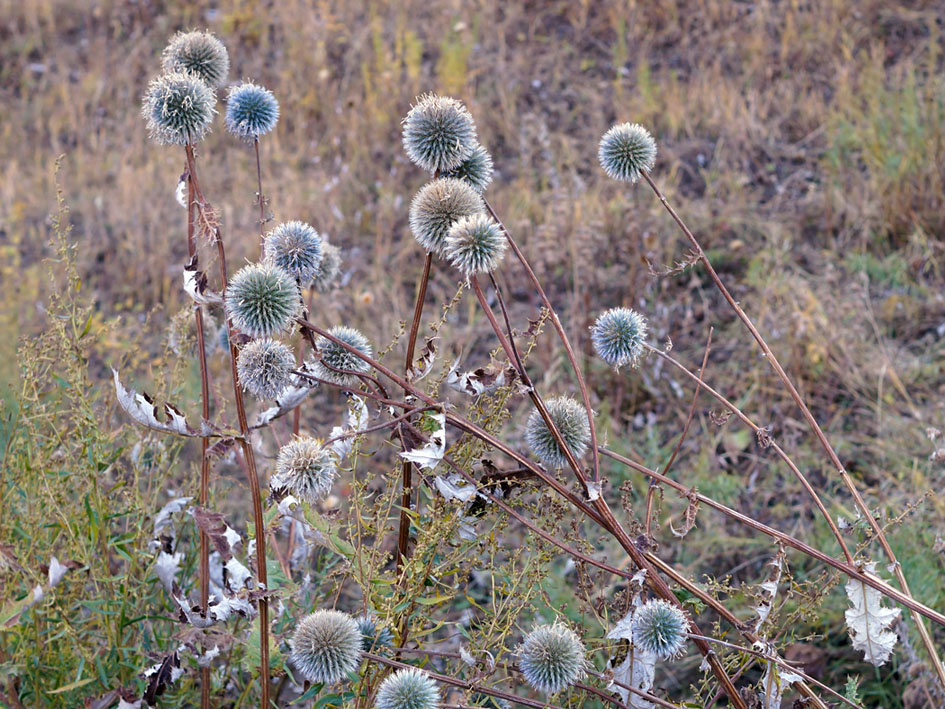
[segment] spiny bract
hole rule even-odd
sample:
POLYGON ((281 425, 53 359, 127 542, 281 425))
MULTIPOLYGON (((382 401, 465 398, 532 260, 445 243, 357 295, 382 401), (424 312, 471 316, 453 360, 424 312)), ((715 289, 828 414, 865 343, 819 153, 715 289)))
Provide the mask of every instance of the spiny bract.
POLYGON ((289 347, 280 342, 266 338, 254 340, 242 348, 237 359, 237 371, 239 380, 244 389, 258 399, 275 399, 289 386, 296 363, 295 355, 289 347))
POLYGON ((669 659, 677 656, 683 651, 687 638, 689 623, 684 612, 676 606, 662 599, 648 601, 637 609, 633 618, 633 641, 636 646, 663 659, 669 659))
POLYGON ((183 145, 200 141, 209 130, 216 110, 215 106, 216 100, 214 90, 194 75, 183 73, 169 73, 152 79, 142 99, 142 115, 145 119, 150 137, 159 144, 183 145))
POLYGON ((503 258, 507 243, 499 225, 487 214, 478 214, 461 218, 454 223, 448 233, 442 254, 455 267, 459 269, 467 276, 479 273, 490 273, 496 269, 503 258))
POLYGON ((643 315, 631 309, 620 307, 610 309, 601 314, 591 328, 591 341, 600 359, 617 368, 629 364, 636 366, 642 353, 647 331, 647 322, 643 315))
POLYGON ((428 94, 420 96, 403 121, 403 131, 402 142, 409 159, 421 168, 431 173, 455 169, 470 155, 477 142, 475 124, 469 112, 462 103, 452 98, 428 94))
MULTIPOLYGON (((567 397, 559 397, 547 401, 545 405, 551 419, 559 430, 564 441, 574 454, 576 458, 580 458, 586 450, 590 439, 590 426, 585 408, 574 399, 567 397)), ((567 462, 567 458, 555 439, 553 434, 537 410, 530 415, 526 425, 525 439, 532 453, 544 463, 554 467, 563 467, 567 462)))
POLYGON ((311 280, 311 286, 321 293, 327 292, 335 287, 336 283, 341 272, 341 252, 339 248, 323 239, 322 244, 322 257, 311 280))
POLYGON ((336 466, 329 449, 324 448, 321 441, 308 437, 299 437, 282 447, 279 452, 275 467, 275 472, 270 481, 270 488, 275 491, 286 490, 299 499, 314 504, 329 495, 336 473, 336 466))
MULTIPOLYGON (((352 374, 346 374, 333 370, 346 370, 361 373, 367 373, 371 367, 362 359, 335 342, 320 336, 316 342, 319 355, 312 367, 314 375, 319 378, 343 386, 352 386, 359 381, 358 377, 352 374)), ((373 350, 367 338, 356 329, 344 326, 337 326, 328 331, 331 335, 369 357, 373 357, 373 350)))
POLYGON ((356 618, 357 623, 362 636, 362 650, 368 652, 376 653, 383 648, 388 647, 393 643, 393 636, 390 630, 384 625, 380 625, 376 616, 371 613, 367 613, 356 618))
POLYGON ((471 185, 477 192, 483 193, 492 180, 493 170, 493 163, 491 155, 482 145, 477 143, 468 157, 456 168, 442 172, 442 176, 460 179, 471 185))
POLYGON ((239 138, 250 142, 271 131, 275 126, 279 117, 279 105, 271 91, 252 83, 246 82, 233 87, 229 90, 224 121, 227 130, 239 138))
POLYGON ((294 278, 285 270, 268 263, 246 265, 230 281, 225 294, 226 310, 234 325, 238 330, 252 337, 269 337, 288 330, 300 309, 300 293, 294 278))
POLYGON ((442 256, 449 229, 458 219, 485 212, 481 196, 466 182, 455 178, 440 178, 425 185, 412 200, 409 211, 409 226, 419 244, 427 251, 442 256))
POLYGON ((537 690, 547 694, 553 694, 572 684, 583 676, 586 662, 584 647, 577 635, 565 625, 557 623, 553 625, 542 625, 529 633, 518 650, 518 665, 529 685, 537 690))
POLYGON ((604 134, 600 142, 598 155, 600 163, 607 175, 614 179, 633 183, 640 179, 642 173, 650 171, 654 167, 657 151, 656 142, 645 128, 638 124, 623 123, 614 126, 604 134))
POLYGON ((427 674, 415 669, 401 669, 386 679, 381 685, 377 693, 376 704, 377 709, 434 709, 439 706, 440 696, 436 684, 427 674))
POLYGON ((218 39, 209 32, 193 31, 176 33, 162 54, 162 67, 165 72, 184 72, 192 74, 211 87, 221 87, 225 82, 229 71, 230 63, 226 48, 218 39))
POLYGON ((306 616, 300 621, 290 642, 291 650, 291 661, 309 681, 331 684, 341 681, 351 672, 356 670, 360 662, 361 635, 356 623, 348 614, 338 611, 320 609, 306 616))
POLYGON ((316 273, 322 258, 322 239, 314 228, 308 224, 300 221, 290 221, 278 225, 265 236, 265 249, 267 261, 285 270, 301 283, 308 283, 316 273))

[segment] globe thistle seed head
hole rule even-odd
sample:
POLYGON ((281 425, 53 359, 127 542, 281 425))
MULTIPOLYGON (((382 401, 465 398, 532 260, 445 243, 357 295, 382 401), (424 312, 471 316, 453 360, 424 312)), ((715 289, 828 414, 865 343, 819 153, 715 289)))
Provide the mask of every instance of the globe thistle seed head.
MULTIPOLYGON (((196 356, 198 349, 198 341, 194 311, 192 307, 185 307, 179 311, 172 317, 167 330, 168 346, 176 355, 183 357, 196 356)), ((216 324, 212 316, 204 312, 203 319, 205 332, 216 333, 216 324)), ((207 354, 211 354, 217 345, 213 336, 205 338, 205 350, 207 354)))
POLYGON ((490 273, 496 269, 503 258, 507 242, 498 224, 488 214, 478 214, 467 217, 463 217, 456 221, 449 230, 442 253, 453 266, 459 269, 468 276, 478 273, 490 273))
POLYGON ((279 105, 271 91, 252 83, 246 82, 229 89, 224 120, 225 127, 229 132, 243 140, 250 142, 274 129, 279 117, 279 105))
POLYGON ((390 630, 384 625, 379 625, 378 618, 371 613, 367 613, 355 619, 362 636, 362 651, 375 653, 384 648, 390 646, 393 642, 393 636, 390 630))
MULTIPOLYGON (((324 337, 319 337, 316 343, 320 357, 315 360, 312 369, 315 376, 326 381, 342 386, 353 386, 359 381, 358 377, 352 374, 346 374, 333 370, 344 370, 361 373, 367 373, 371 367, 362 359, 338 344, 324 337)), ((346 343, 368 357, 373 357, 373 350, 367 338, 358 330, 344 326, 336 326, 329 331, 332 336, 346 343)))
POLYGON ((663 659, 670 659, 676 657, 683 651, 687 638, 689 622, 684 612, 676 606, 662 599, 648 601, 637 609, 633 619, 633 641, 636 646, 663 659))
POLYGON ((318 292, 324 293, 334 288, 341 273, 341 267, 342 261, 340 248, 328 242, 323 239, 322 244, 322 257, 311 280, 311 286, 315 288, 318 292))
POLYGON ((211 87, 220 87, 225 83, 230 67, 229 57, 225 45, 208 31, 177 32, 165 49, 162 56, 162 67, 165 72, 177 72, 190 73, 211 87))
POLYGON ((463 180, 480 193, 484 192, 492 180, 493 172, 493 163, 491 155, 482 145, 477 143, 467 158, 457 167, 440 173, 445 177, 451 177, 463 180))
POLYGON ((439 706, 440 696, 436 683, 425 673, 415 669, 402 669, 391 675, 381 684, 376 697, 376 709, 434 709, 439 706))
POLYGON ((409 212, 409 223, 411 230, 419 244, 427 251, 442 257, 449 229, 458 219, 485 212, 481 196, 467 182, 454 178, 440 178, 425 185, 412 200, 409 212))
POLYGON ((600 163, 607 175, 614 179, 633 183, 640 179, 642 173, 648 172, 654 167, 657 150, 656 142, 645 128, 638 124, 623 123, 614 126, 605 133, 600 142, 598 155, 600 163))
POLYGON ((287 330, 300 309, 300 291, 294 279, 286 270, 268 263, 247 265, 238 271, 230 281, 225 293, 225 308, 236 329, 254 338, 269 337, 287 330))
POLYGON ((176 72, 162 75, 151 81, 142 99, 142 116, 145 118, 150 138, 159 144, 182 145, 199 142, 209 131, 216 109, 216 99, 214 90, 201 80, 191 74, 176 72))
POLYGON ((631 309, 619 307, 607 310, 598 317, 591 329, 591 341, 600 359, 617 368, 628 364, 636 366, 642 353, 647 333, 647 322, 643 315, 631 309))
POLYGON ((288 387, 292 379, 292 371, 297 364, 293 351, 283 343, 269 339, 257 339, 247 344, 241 349, 237 359, 237 371, 239 380, 243 388, 258 399, 275 399, 288 387))
POLYGON ((318 682, 333 684, 342 680, 359 666, 361 649, 361 635, 355 622, 348 614, 338 611, 320 609, 304 617, 299 623, 290 641, 291 653, 291 661, 309 682, 318 682))
MULTIPOLYGON (((590 438, 590 425, 584 405, 569 397, 559 397, 547 401, 545 405, 550 417, 560 432, 562 438, 578 459, 586 452, 590 438)), ((539 412, 536 410, 531 413, 526 424, 525 439, 532 453, 544 463, 553 467, 563 467, 567 462, 567 458, 539 412)))
POLYGON ((287 272, 302 283, 308 283, 316 273, 322 258, 322 239, 315 229, 308 224, 300 221, 290 221, 278 225, 265 236, 266 260, 287 272))
POLYGON ((576 634, 565 625, 558 623, 552 625, 541 625, 528 634, 518 650, 518 665, 529 685, 546 694, 553 694, 571 685, 583 676, 586 662, 584 646, 576 634))
POLYGON ((329 494, 336 475, 336 466, 330 450, 324 447, 321 441, 308 437, 298 437, 280 449, 275 466, 275 472, 270 481, 270 490, 286 490, 299 499, 313 504, 325 498, 329 494))
POLYGON ((469 112, 462 103, 452 98, 428 94, 420 96, 403 121, 402 142, 409 159, 420 168, 429 172, 452 170, 460 166, 469 156, 477 142, 475 124, 469 112))

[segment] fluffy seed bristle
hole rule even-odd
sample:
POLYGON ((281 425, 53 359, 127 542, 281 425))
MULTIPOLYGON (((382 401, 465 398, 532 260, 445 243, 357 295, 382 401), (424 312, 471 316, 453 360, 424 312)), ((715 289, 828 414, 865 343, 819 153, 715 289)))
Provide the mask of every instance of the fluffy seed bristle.
POLYGON ((162 67, 165 72, 183 72, 192 74, 211 87, 217 88, 225 83, 229 70, 230 64, 226 47, 210 32, 192 31, 176 33, 162 54, 162 67))
POLYGON ((300 293, 294 278, 285 270, 268 263, 247 265, 238 271, 230 281, 225 294, 225 305, 227 313, 238 330, 254 338, 269 337, 283 332, 290 328, 294 318, 300 310, 300 293))
POLYGON ((419 244, 427 251, 442 257, 448 233, 453 224, 461 218, 483 213, 484 207, 481 196, 466 182, 455 178, 440 178, 425 185, 412 200, 409 212, 409 223, 411 230, 419 244))
MULTIPOLYGON (((319 337, 316 343, 319 356, 311 366, 314 375, 319 378, 343 386, 354 386, 359 382, 359 378, 353 374, 347 374, 334 370, 343 370, 362 373, 370 372, 370 366, 362 359, 338 344, 324 337, 319 337)), ((373 357, 373 350, 367 338, 356 329, 344 326, 338 326, 328 331, 331 335, 344 342, 369 357, 373 357)))
POLYGON ((636 646, 663 659, 670 659, 676 657, 683 651, 688 636, 689 622, 684 612, 676 606, 662 599, 649 601, 638 608, 633 617, 633 641, 636 646))
POLYGON ((323 247, 322 240, 317 231, 309 224, 299 221, 290 221, 278 225, 265 236, 266 260, 287 272, 302 283, 308 283, 317 272, 323 256, 323 247))
POLYGON ((558 623, 552 625, 542 625, 529 633, 518 650, 518 666, 529 685, 546 694, 553 694, 571 685, 584 675, 586 659, 584 647, 577 635, 565 625, 558 623))
POLYGON ((251 142, 274 129, 279 117, 279 105, 271 91, 252 83, 246 82, 231 88, 228 94, 224 122, 228 131, 243 140, 251 142))
POLYGON ((443 177, 451 177, 463 180, 480 193, 484 192, 492 180, 493 172, 493 163, 491 155, 483 146, 477 143, 468 157, 456 168, 441 173, 443 177))
POLYGON ((636 366, 642 353, 647 333, 647 321, 641 314, 631 309, 619 307, 610 309, 601 314, 591 328, 591 340, 597 354, 604 361, 617 368, 628 364, 636 366))
POLYGON ((377 709, 434 709, 439 706, 440 696, 436 683, 427 674, 415 669, 401 669, 387 678, 381 685, 377 693, 376 704, 377 709))
MULTIPOLYGON (((546 408, 551 419, 559 430, 562 438, 578 459, 586 452, 590 438, 590 426, 584 406, 572 398, 560 397, 546 401, 546 408)), ((540 414, 536 409, 530 415, 526 425, 525 440, 533 454, 544 463, 553 467, 562 467, 567 464, 566 456, 540 414)))
POLYGON ((360 664, 361 644, 361 635, 355 622, 348 614, 338 611, 320 609, 306 616, 300 621, 290 642, 292 662, 308 681, 333 684, 346 678, 349 673, 355 671, 360 664))
POLYGON ((656 142, 645 128, 638 124, 623 123, 614 126, 605 133, 600 142, 598 155, 600 163, 605 172, 613 179, 634 183, 639 180, 642 174, 650 171, 654 167, 657 150, 656 142))
POLYGON ((477 142, 475 125, 471 115, 461 102, 448 97, 427 94, 420 97, 404 119, 402 142, 409 159, 424 170, 431 172, 452 170, 458 167, 468 158, 477 142))
POLYGON ((150 138, 159 144, 185 145, 200 142, 209 131, 216 109, 215 92, 203 81, 191 74, 177 72, 162 75, 151 81, 142 99, 142 115, 145 119, 150 138))
POLYGON ((464 217, 455 222, 450 229, 444 247, 444 255, 452 265, 468 276, 478 273, 490 273, 496 269, 502 260, 507 244, 506 240, 498 224, 487 214, 477 214, 470 217, 464 217))
POLYGON ((242 348, 237 359, 237 371, 240 384, 257 399, 275 399, 290 385, 292 377, 292 371, 296 365, 296 359, 291 349, 283 343, 269 339, 257 339, 249 343, 242 348))
POLYGON ((314 504, 323 499, 329 494, 336 475, 336 466, 329 449, 323 447, 321 441, 308 437, 299 437, 287 444, 280 449, 275 466, 275 472, 270 479, 270 489, 274 491, 287 491, 299 499, 314 504))

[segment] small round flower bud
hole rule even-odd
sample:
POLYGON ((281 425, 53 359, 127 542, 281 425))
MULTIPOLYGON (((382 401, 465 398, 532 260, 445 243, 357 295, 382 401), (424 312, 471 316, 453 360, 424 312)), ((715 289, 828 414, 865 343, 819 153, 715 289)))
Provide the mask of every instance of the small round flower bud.
POLYGON ((390 630, 385 626, 378 626, 378 619, 372 613, 367 613, 355 619, 362 635, 362 651, 376 653, 383 648, 388 647, 393 643, 393 636, 390 630))
POLYGON ((412 200, 409 212, 409 225, 418 243, 427 251, 442 256, 448 232, 453 223, 462 218, 485 212, 481 196, 466 182, 453 178, 440 178, 425 185, 412 200))
POLYGON ((336 246, 322 239, 322 257, 311 280, 311 286, 321 293, 327 292, 336 286, 336 283, 341 272, 341 266, 342 262, 340 249, 336 246))
POLYGON ((634 645, 663 659, 670 659, 678 656, 683 650, 688 636, 689 622, 684 612, 676 606, 662 599, 649 601, 638 608, 633 616, 633 641, 634 645))
POLYGON ((215 105, 216 100, 214 90, 192 74, 180 73, 168 73, 151 80, 142 100, 142 116, 145 118, 150 138, 159 144, 184 145, 201 141, 209 130, 216 110, 215 105))
POLYGON ((243 388, 258 399, 275 399, 289 386, 296 363, 295 357, 291 349, 283 343, 269 339, 257 339, 247 344, 241 349, 237 359, 237 371, 239 380, 243 388))
POLYGON ((342 680, 351 672, 355 671, 360 663, 361 635, 355 622, 349 615, 338 611, 320 609, 306 616, 300 621, 290 642, 292 662, 308 681, 333 684, 342 680))
MULTIPOLYGON (((359 382, 359 378, 352 374, 347 374, 334 370, 342 370, 364 374, 370 371, 370 366, 362 359, 340 345, 324 337, 319 337, 316 343, 319 356, 312 365, 313 374, 320 379, 343 386, 354 386, 359 382)), ((329 330, 330 334, 369 357, 373 357, 373 350, 367 338, 356 329, 344 326, 337 326, 329 330)))
POLYGON ((656 142, 645 128, 637 124, 623 123, 614 126, 604 134, 601 140, 598 154, 600 163, 607 175, 614 179, 633 183, 640 179, 642 173, 648 172, 654 167, 657 150, 656 142))
POLYGON ((401 669, 384 680, 377 693, 376 704, 377 709, 434 709, 439 706, 440 696, 436 684, 427 674, 415 669, 401 669))
POLYGON ((227 131, 249 143, 274 129, 279 117, 279 105, 272 92, 260 86, 247 82, 233 87, 229 90, 224 121, 227 131))
POLYGON ((484 192, 492 180, 493 172, 493 163, 491 155, 483 146, 477 143, 468 157, 456 168, 442 172, 442 176, 460 179, 466 182, 480 193, 484 192))
POLYGON ((316 273, 322 258, 322 240, 316 230, 308 224, 300 221, 290 221, 278 225, 265 236, 265 249, 267 261, 284 270, 302 283, 308 283, 316 273))
POLYGON ((577 635, 565 625, 558 623, 552 625, 542 625, 530 632, 518 650, 518 665, 529 685, 546 694, 553 694, 571 685, 583 676, 586 662, 584 647, 577 635))
POLYGON ((300 295, 298 287, 292 276, 285 270, 267 263, 245 265, 230 281, 225 293, 225 308, 236 329, 252 337, 269 337, 288 330, 300 309, 300 295))
POLYGON ((190 73, 211 87, 220 87, 225 83, 230 65, 228 54, 224 45, 209 32, 194 31, 177 33, 165 49, 162 58, 162 67, 165 72, 181 72, 190 73))
POLYGON ((329 449, 323 447, 321 441, 308 437, 299 437, 281 448, 276 461, 275 472, 270 481, 270 489, 274 491, 286 490, 299 499, 313 504, 325 498, 329 494, 336 475, 335 463, 329 449))
POLYGON ((496 269, 503 258, 507 242, 498 224, 487 214, 477 214, 469 217, 463 217, 454 222, 448 233, 443 252, 444 257, 454 266, 468 276, 478 273, 490 273, 496 269))
POLYGON ((457 100, 432 94, 427 94, 420 97, 404 119, 402 142, 409 159, 422 169, 431 172, 455 169, 469 156, 477 142, 475 124, 468 110, 457 100))
POLYGON ((642 353, 647 333, 647 321, 641 314, 631 309, 619 307, 610 309, 601 314, 591 328, 591 340, 596 352, 601 359, 616 368, 629 364, 636 366, 642 353))
MULTIPOLYGON (((590 426, 585 407, 572 398, 558 397, 547 401, 545 405, 551 419, 559 430, 562 438, 578 459, 586 452, 590 438, 590 426)), ((526 424, 525 439, 532 453, 544 463, 553 467, 562 467, 567 464, 567 459, 551 431, 537 410, 531 413, 526 424)))

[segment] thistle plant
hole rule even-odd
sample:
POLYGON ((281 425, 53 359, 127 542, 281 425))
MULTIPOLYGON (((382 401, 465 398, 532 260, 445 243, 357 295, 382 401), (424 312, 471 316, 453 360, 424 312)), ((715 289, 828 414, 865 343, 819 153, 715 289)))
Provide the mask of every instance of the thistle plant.
POLYGON ((449 231, 453 224, 462 218, 484 213, 484 208, 481 197, 467 182, 454 178, 439 178, 425 185, 412 200, 409 212, 409 223, 411 230, 419 244, 427 251, 439 256, 443 255, 449 231))
POLYGON ((320 609, 304 617, 299 623, 290 641, 291 652, 290 661, 308 681, 332 684, 342 681, 350 673, 355 671, 360 663, 361 647, 361 634, 355 621, 348 615, 340 611, 320 609))
POLYGON ((467 109, 457 100, 428 93, 420 98, 404 119, 402 141, 409 159, 422 169, 431 173, 456 169, 470 156, 477 144, 475 124, 467 109))
POLYGON ((376 653, 383 649, 391 646, 394 640, 392 633, 386 626, 380 624, 378 619, 373 613, 366 613, 356 618, 357 623, 362 636, 362 651, 376 653))
POLYGON ((686 643, 689 624, 684 612, 680 608, 661 599, 655 599, 647 602, 636 610, 633 620, 633 641, 636 646, 662 659, 672 659, 682 653, 686 643))
POLYGON ((258 399, 275 399, 291 384, 292 372, 295 367, 295 357, 291 349, 283 343, 266 338, 252 341, 241 349, 237 361, 237 370, 240 382, 245 389, 258 399))
MULTIPOLYGON (((584 407, 574 399, 567 397, 557 397, 546 402, 547 412, 560 433, 562 439, 578 459, 586 452, 590 438, 590 424, 584 407)), ((567 459, 554 434, 548 427, 537 409, 531 413, 526 423, 525 440, 530 450, 542 462, 553 467, 561 467, 567 464, 567 459)))
POLYGON ((228 53, 223 43, 209 32, 191 31, 176 34, 164 50, 162 58, 162 67, 165 73, 184 73, 189 74, 200 80, 210 87, 218 88, 224 85, 229 72, 230 64, 228 53))
MULTIPOLYGON (((356 375, 348 372, 367 374, 370 370, 370 366, 362 356, 358 356, 342 346, 326 337, 322 336, 316 342, 318 357, 312 365, 313 374, 320 379, 342 386, 349 387, 353 386, 360 380, 356 375)), ((345 326, 337 326, 329 331, 332 336, 354 348, 365 357, 372 358, 372 348, 366 337, 356 329, 345 326)))
POLYGON ((467 276, 479 273, 490 273, 497 268, 503 257, 507 244, 501 229, 492 218, 484 214, 476 214, 458 219, 450 228, 443 249, 443 256, 467 276))
POLYGON ((493 177, 493 161, 491 155, 482 145, 477 143, 467 158, 458 166, 449 170, 442 171, 442 176, 460 179, 466 182, 478 192, 483 193, 491 182, 493 177))
POLYGON ((518 666, 528 684, 537 690, 546 694, 554 694, 573 684, 584 676, 586 663, 584 647, 577 635, 568 627, 560 623, 549 625, 542 625, 531 631, 518 649, 518 666))
POLYGON ((324 447, 321 441, 308 437, 299 437, 281 448, 275 466, 275 473, 270 480, 270 488, 275 491, 287 491, 302 501, 314 504, 323 499, 329 494, 336 475, 336 466, 330 450, 324 447))
POLYGON ((265 238, 266 259, 275 266, 284 270, 301 283, 308 283, 317 275, 323 256, 323 242, 316 230, 308 224, 300 221, 290 221, 277 225, 265 238))
POLYGON ((656 143, 647 130, 638 124, 623 123, 614 126, 604 134, 600 142, 598 154, 599 162, 606 173, 613 179, 633 183, 639 180, 642 174, 648 173, 654 167, 657 150, 656 143))
POLYGON ((342 261, 340 248, 322 239, 322 256, 311 278, 311 286, 321 293, 327 292, 336 286, 341 270, 342 261))
POLYGON ((436 709, 440 702, 440 695, 435 682, 423 672, 415 669, 401 669, 384 680, 377 693, 376 705, 377 709, 436 709))
POLYGON ((245 141, 251 142, 268 133, 274 129, 279 117, 279 105, 271 91, 255 84, 247 82, 233 87, 228 91, 225 115, 225 127, 232 134, 245 141))
POLYGON ((647 331, 647 320, 639 313, 631 309, 621 307, 609 309, 600 315, 591 329, 591 340, 599 358, 617 369, 628 364, 636 367, 643 352, 647 331))
POLYGON ((214 90, 203 81, 192 74, 180 72, 172 72, 159 76, 151 81, 142 99, 142 115, 145 119, 150 138, 159 144, 187 145, 201 141, 209 131, 216 111, 216 99, 214 90))
POLYGON ((225 304, 227 313, 238 330, 252 337, 270 337, 284 332, 291 326, 293 318, 300 312, 300 292, 295 280, 289 272, 275 265, 264 263, 247 265, 235 274, 229 284, 225 294, 225 304))

